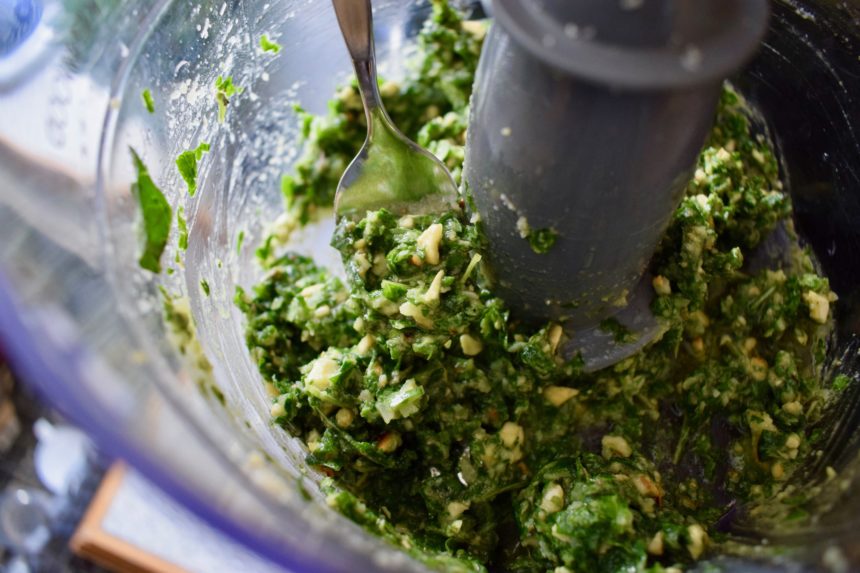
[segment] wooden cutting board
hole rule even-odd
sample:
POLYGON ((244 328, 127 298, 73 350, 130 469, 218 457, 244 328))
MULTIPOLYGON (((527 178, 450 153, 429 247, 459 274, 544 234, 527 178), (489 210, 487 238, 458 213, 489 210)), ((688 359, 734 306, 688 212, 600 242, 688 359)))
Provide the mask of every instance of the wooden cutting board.
POLYGON ((203 522, 124 464, 120 462, 113 465, 108 471, 70 542, 71 549, 78 555, 119 573, 233 573, 237 571, 248 571, 256 573, 288 573, 287 571, 264 560, 203 522))

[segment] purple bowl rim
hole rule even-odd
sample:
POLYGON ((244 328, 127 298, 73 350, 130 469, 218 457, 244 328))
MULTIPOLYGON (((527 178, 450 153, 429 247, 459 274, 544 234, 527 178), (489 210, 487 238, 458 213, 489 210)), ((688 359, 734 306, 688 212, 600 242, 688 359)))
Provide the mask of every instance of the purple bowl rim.
MULTIPOLYGON (((161 470, 155 459, 133 443, 98 422, 99 416, 85 416, 86 407, 71 389, 80 381, 74 376, 78 370, 74 360, 69 360, 60 353, 52 367, 40 358, 34 333, 25 324, 19 311, 21 307, 4 272, 0 268, 0 340, 5 357, 28 386, 35 389, 42 398, 95 440, 102 452, 114 458, 123 459, 161 490, 201 519, 205 524, 211 526, 273 565, 295 573, 315 572, 340 573, 345 570, 325 564, 323 556, 304 554, 300 547, 257 534, 249 528, 240 526, 226 515, 209 504, 196 492, 180 480, 161 470)), ((74 356, 85 357, 90 353, 82 344, 74 343, 74 356)), ((42 340, 51 340, 47 335, 42 340)))

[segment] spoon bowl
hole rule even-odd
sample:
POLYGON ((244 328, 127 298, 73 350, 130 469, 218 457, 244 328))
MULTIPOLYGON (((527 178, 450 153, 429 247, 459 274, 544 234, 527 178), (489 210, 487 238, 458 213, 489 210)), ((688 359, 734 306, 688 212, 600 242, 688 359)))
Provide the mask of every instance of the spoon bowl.
POLYGON ((431 153, 406 137, 396 127, 384 108, 378 88, 372 26, 371 0, 332 0, 339 25, 354 65, 359 88, 366 115, 368 130, 364 144, 342 176, 335 194, 335 212, 338 219, 345 217, 358 220, 369 210, 384 208, 397 215, 420 215, 445 212, 457 207, 459 196, 456 184, 446 166, 431 153))

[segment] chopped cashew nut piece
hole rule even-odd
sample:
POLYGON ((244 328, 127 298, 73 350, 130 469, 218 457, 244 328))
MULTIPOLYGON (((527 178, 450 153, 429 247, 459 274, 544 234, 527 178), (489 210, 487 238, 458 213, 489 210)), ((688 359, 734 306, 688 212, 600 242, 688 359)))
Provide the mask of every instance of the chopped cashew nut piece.
POLYGON ((323 355, 314 361, 313 365, 306 378, 306 383, 321 391, 325 390, 330 386, 332 377, 339 372, 340 366, 337 362, 327 355, 323 355))
POLYGON ((502 442, 506 447, 511 448, 524 443, 524 432, 521 426, 513 422, 506 422, 501 429, 499 433, 502 442))
POLYGON ((707 540, 707 534, 701 525, 694 524, 687 527, 688 535, 690 540, 687 546, 689 553, 694 560, 699 558, 704 551, 707 540))
POLYGON ((554 406, 560 406, 580 393, 578 389, 560 386, 548 386, 544 391, 544 397, 554 406))
POLYGON ((551 349, 554 354, 558 346, 561 339, 563 333, 563 329, 561 325, 557 324, 553 324, 550 328, 548 334, 551 349))
POLYGON ((423 250, 425 256, 424 260, 429 264, 434 265, 440 262, 439 248, 443 233, 443 229, 442 225, 438 223, 434 223, 422 232, 417 241, 417 246, 423 250))
POLYGON ((813 291, 805 291, 802 296, 809 308, 809 318, 820 324, 825 324, 829 314, 829 308, 830 304, 828 298, 813 291))
POLYGON ((620 436, 604 435, 601 440, 603 457, 608 458, 614 457, 616 455, 627 458, 632 454, 632 449, 626 439, 620 436))
POLYGON ((561 485, 554 483, 549 486, 545 490, 541 500, 540 506, 547 514, 555 513, 564 508, 564 490, 561 485))
POLYGON ((336 424, 341 428, 345 428, 349 427, 352 423, 354 419, 354 415, 353 411, 347 408, 342 408, 336 413, 335 418, 336 424))
POLYGON ((397 432, 388 432, 383 437, 378 440, 377 445, 378 449, 386 453, 394 452, 401 444, 402 440, 400 436, 397 432))
POLYGON ((356 347, 358 353, 363 356, 368 354, 373 347, 375 343, 375 338, 373 335, 367 334, 360 340, 356 347))
POLYGON ((668 278, 661 275, 657 275, 652 280, 652 285, 656 294, 662 296, 666 296, 671 294, 671 284, 668 278))
POLYGON ((658 531, 654 536, 649 542, 647 546, 647 550, 649 554, 653 555, 658 556, 662 555, 664 550, 664 535, 662 531, 658 531))
POLYGON ((406 302, 399 306, 399 312, 403 315, 411 318, 421 327, 429 329, 433 327, 433 320, 426 316, 420 307, 410 302, 406 302))
POLYGON ((474 356, 479 354, 483 349, 483 344, 480 339, 474 337, 468 334, 464 334, 459 337, 462 352, 468 356, 474 356))
POLYGON ((429 305, 436 305, 440 300, 442 281, 445 275, 441 269, 436 275, 422 298, 423 301, 429 305))
POLYGON ((460 517, 465 511, 469 509, 471 502, 465 502, 453 501, 448 503, 447 508, 448 515, 452 519, 456 519, 460 517))

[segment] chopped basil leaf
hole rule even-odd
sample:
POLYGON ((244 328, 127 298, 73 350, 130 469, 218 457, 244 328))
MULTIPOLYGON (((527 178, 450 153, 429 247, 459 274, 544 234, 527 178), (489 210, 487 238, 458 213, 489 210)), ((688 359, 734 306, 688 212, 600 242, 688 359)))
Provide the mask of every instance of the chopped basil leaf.
POLYGON ((267 35, 263 34, 260 38, 260 45, 261 49, 265 52, 278 53, 281 49, 281 45, 269 39, 267 35))
POLYGON ((150 89, 146 88, 148 89, 144 89, 141 95, 146 109, 151 114, 155 112, 155 106, 153 97, 150 89))
POLYGON ((138 202, 141 210, 142 218, 142 241, 139 263, 141 267, 155 273, 159 273, 161 269, 160 258, 166 246, 170 230, 172 215, 172 210, 164 195, 152 180, 146 167, 134 149, 129 148, 137 174, 137 181, 131 185, 131 192, 138 202))
POLYGON ((201 142, 195 149, 182 152, 176 159, 176 165, 180 174, 186 183, 189 195, 192 196, 196 193, 197 185, 198 163, 204 154, 209 152, 210 148, 209 144, 205 142, 201 142))
POLYGON ((187 250, 188 244, 188 231, 187 222, 184 213, 184 209, 181 205, 177 211, 177 224, 179 232, 178 241, 178 248, 181 250, 187 250))
POLYGON ((235 95, 239 94, 243 91, 242 87, 235 86, 231 76, 221 76, 219 75, 215 82, 215 96, 218 107, 218 122, 222 124, 226 116, 227 107, 230 102, 230 98, 235 95))
POLYGON ((531 230, 527 238, 530 245, 533 251, 538 254, 545 254, 554 246, 558 238, 558 233, 555 229, 549 228, 541 229, 531 230))

